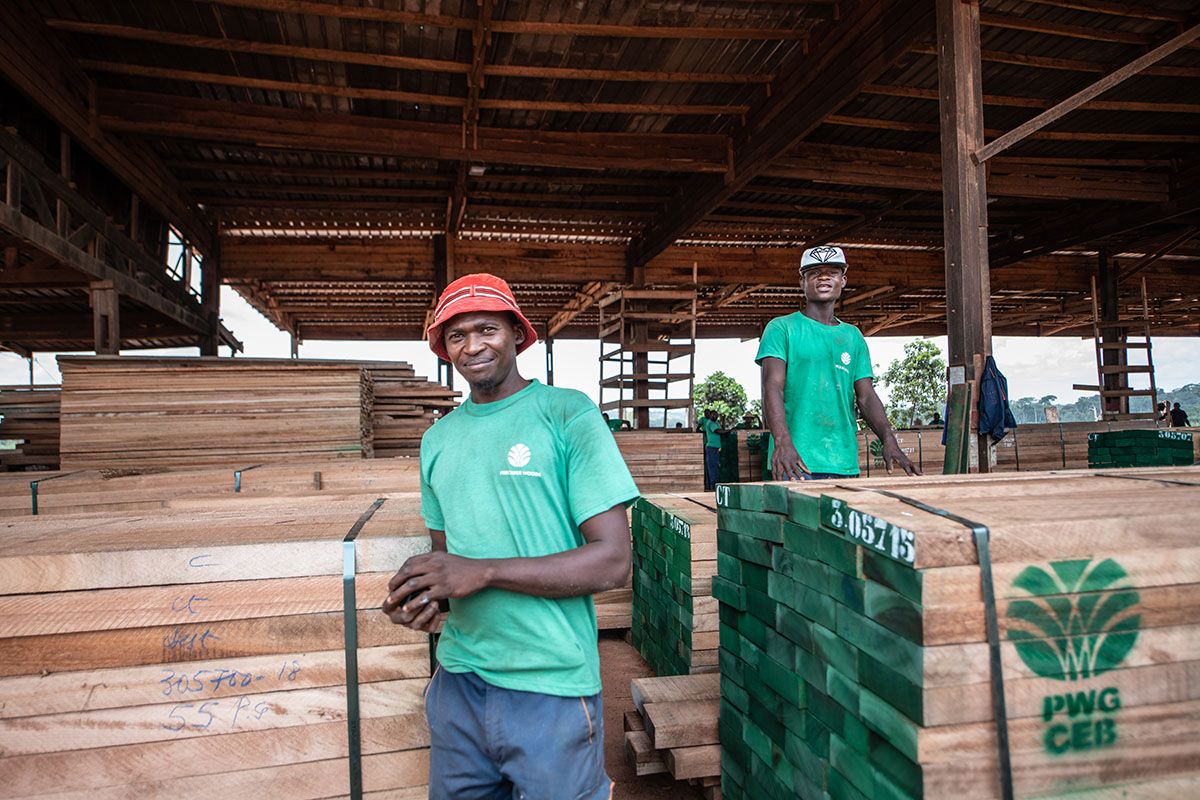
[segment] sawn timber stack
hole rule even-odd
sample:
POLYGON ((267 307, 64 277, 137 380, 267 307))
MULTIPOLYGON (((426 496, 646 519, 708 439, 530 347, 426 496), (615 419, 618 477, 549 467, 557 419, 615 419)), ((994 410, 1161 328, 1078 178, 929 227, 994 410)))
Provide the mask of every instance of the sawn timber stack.
POLYGON ((992 675, 1003 678, 1015 797, 1046 797, 1104 788, 1132 797, 1185 797, 1200 792, 1200 561, 1200 469, 1183 469, 1017 476, 975 476, 720 486, 719 573, 712 590, 720 602, 721 732, 725 797, 1000 798, 1001 774, 992 675), (988 528, 1002 671, 991 669, 978 554, 971 527, 878 491, 895 492, 988 528))
POLYGON ((636 501, 632 510, 633 564, 633 612, 631 641, 658 676, 665 676, 715 671, 717 662, 717 605, 711 594, 711 580, 716 571, 716 542, 717 516, 711 494, 689 496, 664 494, 643 496, 636 501))
POLYGON ((631 696, 635 709, 624 714, 625 744, 626 753, 637 776, 669 771, 674 779, 700 785, 707 800, 721 800, 720 780, 721 760, 718 732, 719 685, 716 674, 637 678, 631 682, 631 696))
POLYGON ((0 798, 53 794, 57 799, 165 798, 262 794, 313 799, 348 795, 347 676, 342 540, 361 522, 353 545, 356 625, 364 790, 393 792, 389 797, 423 797, 429 759, 422 696, 430 671, 429 637, 393 624, 378 611, 388 578, 403 559, 430 547, 415 495, 390 497, 378 505, 368 496, 297 498, 232 497, 208 503, 208 510, 167 510, 139 514, 69 515, 5 520, 1 527, 4 544, 0 573, 0 798))

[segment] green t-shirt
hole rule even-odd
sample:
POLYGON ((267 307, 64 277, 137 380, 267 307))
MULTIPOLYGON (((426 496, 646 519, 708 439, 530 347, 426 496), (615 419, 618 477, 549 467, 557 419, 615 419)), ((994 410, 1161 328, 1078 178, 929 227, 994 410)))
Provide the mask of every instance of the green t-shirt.
POLYGON ((615 432, 620 431, 623 425, 622 420, 618 419, 609 419, 605 421, 610 431, 615 432))
POLYGON ((720 428, 719 423, 702 416, 699 425, 704 435, 704 443, 705 447, 719 448, 721 445, 721 437, 717 432, 720 428))
POLYGON ((759 364, 768 356, 786 361, 784 403, 786 416, 794 446, 808 468, 814 472, 853 475, 859 474, 854 384, 857 380, 873 377, 867 343, 857 327, 840 321, 835 325, 824 325, 798 312, 770 320, 764 331, 756 357, 759 364))
MULTIPOLYGON (((479 405, 468 399, 424 434, 421 446, 422 515, 429 529, 445 531, 448 552, 470 558, 540 557, 583 546, 579 524, 614 506, 631 502, 640 494, 596 405, 581 392, 533 383, 504 400, 479 405)), ((467 598, 454 599, 436 651, 441 666, 452 672, 471 672, 498 687, 567 697, 592 695, 600 691, 597 624, 592 597, 544 598, 489 587, 467 598)))

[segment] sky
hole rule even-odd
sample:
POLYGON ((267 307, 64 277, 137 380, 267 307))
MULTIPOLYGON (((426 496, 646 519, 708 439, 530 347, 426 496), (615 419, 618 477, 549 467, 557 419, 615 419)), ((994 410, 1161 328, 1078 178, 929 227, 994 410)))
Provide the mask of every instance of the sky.
MULTIPOLYGON (((1059 402, 1072 402, 1087 393, 1072 390, 1074 383, 1095 384, 1096 376, 1093 340, 1074 338, 994 337, 993 348, 997 364, 1008 379, 1011 398, 1057 395, 1059 402)), ((311 341, 300 344, 300 358, 335 358, 407 361, 417 373, 436 380, 436 360, 425 342, 361 342, 311 341)), ((245 356, 286 357, 290 354, 290 337, 277 329, 229 287, 222 287, 222 314, 224 322, 245 345, 245 356)), ((698 380, 720 370, 740 381, 751 400, 760 398, 759 370, 754 361, 758 340, 701 340, 697 347, 696 370, 698 380)), ((1157 385, 1165 390, 1200 381, 1200 337, 1159 337, 1153 341, 1157 385)), ((599 344, 593 341, 557 340, 555 344, 555 384, 577 389, 598 400, 599 344)), ((903 356, 903 346, 912 338, 876 336, 867 339, 877 376, 894 360, 903 356)), ((0 385, 27 385, 29 381, 28 361, 14 353, 0 353, 0 385)), ((540 342, 521 355, 518 362, 523 375, 545 381, 545 348, 540 342)), ((38 386, 60 381, 54 354, 40 353, 36 355, 34 381, 38 386)), ((197 348, 134 352, 130 354, 196 355, 197 348)), ((946 336, 932 339, 945 352, 946 336)), ((879 393, 886 401, 886 388, 880 386, 879 393)))

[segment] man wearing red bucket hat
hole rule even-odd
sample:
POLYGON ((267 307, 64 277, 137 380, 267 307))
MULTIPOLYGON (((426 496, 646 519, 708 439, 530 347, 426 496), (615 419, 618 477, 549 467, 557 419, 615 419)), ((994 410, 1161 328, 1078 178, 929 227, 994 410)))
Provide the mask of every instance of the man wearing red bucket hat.
POLYGON ((427 631, 436 625, 441 600, 454 599, 437 647, 439 667, 427 690, 426 707, 431 733, 429 792, 430 800, 482 798, 610 798, 611 783, 604 769, 597 627, 592 594, 625 584, 632 558, 626 508, 639 494, 597 406, 584 394, 522 378, 515 357, 537 340, 535 331, 520 310, 506 282, 486 273, 456 279, 441 295, 427 333, 431 349, 454 366, 470 385, 470 396, 455 410, 426 431, 421 444, 422 513, 432 540, 433 552, 408 559, 391 581, 383 610, 394 622, 427 631))

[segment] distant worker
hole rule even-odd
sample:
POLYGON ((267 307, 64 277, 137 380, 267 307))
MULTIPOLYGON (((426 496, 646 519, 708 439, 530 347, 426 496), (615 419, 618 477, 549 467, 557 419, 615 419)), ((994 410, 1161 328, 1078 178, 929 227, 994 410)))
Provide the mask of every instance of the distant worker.
POLYGON ((910 475, 921 473, 900 448, 873 385, 873 372, 867 345, 859 329, 836 318, 834 311, 846 285, 847 262, 841 247, 823 246, 804 250, 800 266, 800 281, 806 300, 804 310, 771 320, 765 328, 756 358, 763 370, 765 417, 772 436, 771 469, 775 480, 802 480, 850 477, 859 475, 855 403, 867 423, 883 443, 883 462, 889 474, 896 465, 910 475))
POLYGON ((1156 421, 1170 424, 1170 408, 1168 403, 1164 402, 1158 402, 1156 409, 1157 416, 1156 421))
POLYGON ((676 422, 674 427, 676 428, 674 429, 681 429, 684 427, 682 422, 676 422))
POLYGON ((622 419, 620 422, 620 431, 628 431, 632 430, 632 425, 628 420, 622 419))
POLYGON ((720 427, 715 410, 710 409, 705 412, 699 423, 698 427, 704 435, 704 473, 705 491, 715 491, 716 484, 719 480, 721 435, 728 432, 720 427))
POLYGON ((929 422, 929 426, 941 426, 944 424, 939 412, 935 410, 929 422))
POLYGON ((615 432, 622 429, 623 421, 619 419, 611 419, 608 413, 603 413, 603 417, 610 431, 615 432))
POLYGON ((1187 427, 1191 425, 1187 414, 1181 407, 1180 403, 1176 402, 1170 412, 1171 422, 1171 427, 1187 427))
POLYGON ((759 428, 759 423, 757 417, 751 413, 747 413, 743 415, 742 422, 736 426, 737 429, 746 430, 753 430, 759 428))

